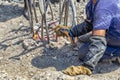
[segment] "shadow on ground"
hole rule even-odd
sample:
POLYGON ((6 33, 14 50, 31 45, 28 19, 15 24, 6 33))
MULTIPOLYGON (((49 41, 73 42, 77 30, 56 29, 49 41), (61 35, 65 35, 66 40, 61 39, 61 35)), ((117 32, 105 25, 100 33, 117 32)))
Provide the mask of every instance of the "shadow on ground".
POLYGON ((7 33, 7 34, 10 34, 13 33, 13 34, 18 34, 19 32, 23 32, 23 34, 20 35, 17 35, 17 36, 11 36, 12 37, 7 38, 0 42, 0 49, 3 49, 5 51, 8 47, 10 47, 11 45, 18 45, 21 44, 23 40, 19 40, 19 38, 26 37, 29 36, 30 33, 30 28, 25 26, 21 26, 20 28, 17 29, 14 29, 7 33), (11 42, 11 41, 14 41, 14 43, 13 44, 7 44, 7 42, 11 42), (15 39, 18 39, 18 41, 14 41, 15 39), (25 32, 26 32, 26 33, 25 32), (25 33, 25 34, 24 33, 25 33))
POLYGON ((0 22, 4 22, 9 20, 13 18, 16 18, 22 15, 23 13, 23 8, 18 6, 19 5, 14 5, 10 4, 12 5, 0 5, 0 22))
MULTIPOLYGON (((18 5, 14 5, 10 4, 11 5, 0 5, 0 22, 4 22, 9 20, 13 18, 19 17, 19 16, 23 15, 23 7, 19 7, 18 5)), ((53 4, 60 1, 58 0, 50 0, 52 4, 53 2, 53 4)))
MULTIPOLYGON (((35 67, 39 68, 40 69, 45 69, 50 67, 54 67, 57 71, 60 71, 65 69, 70 66, 74 65, 78 66, 78 65, 82 64, 82 61, 79 60, 79 55, 78 51, 73 51, 70 47, 68 50, 68 46, 63 46, 62 48, 55 50, 48 50, 48 52, 44 52, 42 56, 38 56, 32 59, 31 64, 35 67)), ((96 67, 95 74, 110 73, 108 72, 114 71, 118 69, 120 65, 116 63, 112 63, 106 62, 107 63, 100 62, 96 67)))
POLYGON ((75 54, 75 51, 71 51, 69 47, 68 49, 68 46, 64 46, 60 49, 54 50, 48 50, 50 49, 46 50, 45 51, 42 56, 38 56, 31 60, 33 61, 31 62, 33 66, 37 67, 38 68, 42 69, 50 67, 52 67, 57 68, 55 69, 59 71, 64 69, 69 66, 74 65, 79 65, 80 63, 78 58, 75 54))
MULTIPOLYGON (((16 34, 16 36, 11 36, 7 38, 0 42, 0 50, 7 51, 8 48, 11 48, 11 46, 15 46, 14 47, 18 45, 21 45, 22 46, 24 39, 29 38, 31 38, 30 33, 31 35, 30 29, 31 28, 26 26, 22 26, 17 29, 14 29, 7 33, 9 34, 13 33, 11 34, 16 34), (8 42, 12 42, 12 44, 10 43, 9 45, 8 42), (24 34, 19 34, 19 33, 23 33, 24 34)), ((25 49, 21 51, 19 52, 21 53, 16 53, 18 54, 9 58, 10 59, 20 60, 20 56, 24 55, 30 52, 31 51, 32 51, 40 47, 41 46, 36 46, 38 47, 34 47, 32 48, 27 50, 25 49)))
POLYGON ((115 62, 110 63, 112 62, 102 62, 97 65, 96 68, 95 72, 100 74, 104 73, 108 73, 114 71, 115 71, 120 68, 120 65, 117 61, 115 62))

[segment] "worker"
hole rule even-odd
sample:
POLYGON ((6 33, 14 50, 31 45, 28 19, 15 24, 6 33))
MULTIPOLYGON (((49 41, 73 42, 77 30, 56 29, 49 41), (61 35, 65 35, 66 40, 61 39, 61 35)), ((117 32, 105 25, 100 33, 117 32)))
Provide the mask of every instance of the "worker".
POLYGON ((63 73, 73 76, 82 74, 86 75, 90 75, 94 72, 95 68, 99 61, 106 58, 107 59, 109 59, 113 57, 119 57, 120 55, 120 0, 89 0, 86 6, 86 17, 85 21, 69 29, 68 29, 58 26, 55 29, 56 33, 57 31, 59 32, 62 34, 63 34, 68 37, 73 44, 75 43, 74 40, 75 37, 79 37, 80 36, 88 33, 91 31, 92 31, 92 35, 90 36, 88 42, 84 45, 89 45, 85 48, 88 50, 83 51, 81 51, 85 49, 80 49, 80 56, 83 61, 83 64, 78 66, 71 66, 64 70, 63 69, 63 73))

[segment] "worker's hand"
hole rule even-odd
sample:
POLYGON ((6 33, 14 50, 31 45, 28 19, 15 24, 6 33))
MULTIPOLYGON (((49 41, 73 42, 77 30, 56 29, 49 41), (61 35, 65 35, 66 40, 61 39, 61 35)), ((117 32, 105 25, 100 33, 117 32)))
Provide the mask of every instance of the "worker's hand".
POLYGON ((65 26, 59 25, 53 28, 56 34, 56 36, 64 36, 62 37, 66 36, 71 43, 71 44, 75 45, 75 42, 73 38, 71 37, 70 36, 68 30, 72 27, 68 26, 65 26))
POLYGON ((67 33, 62 32, 63 29, 65 31, 66 29, 66 31, 70 29, 72 27, 68 26, 58 25, 53 28, 53 29, 55 32, 57 36, 67 36, 68 38, 68 33, 67 35, 68 31, 67 33))
POLYGON ((83 74, 84 75, 91 75, 92 73, 92 71, 86 67, 82 66, 71 66, 69 67, 65 70, 62 72, 65 74, 72 76, 83 74))

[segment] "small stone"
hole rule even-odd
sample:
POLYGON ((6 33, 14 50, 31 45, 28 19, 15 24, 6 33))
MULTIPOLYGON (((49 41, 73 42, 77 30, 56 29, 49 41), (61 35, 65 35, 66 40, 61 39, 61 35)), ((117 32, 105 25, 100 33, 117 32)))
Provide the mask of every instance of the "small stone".
POLYGON ((0 57, 0 60, 4 58, 2 57, 0 57))
POLYGON ((51 50, 56 50, 58 48, 54 42, 52 42, 46 46, 48 47, 46 48, 49 48, 51 50))
POLYGON ((74 55, 71 53, 67 53, 67 57, 70 57, 74 55))
POLYGON ((35 43, 36 42, 32 39, 25 39, 23 42, 23 47, 25 50, 30 49, 36 46, 34 45, 35 43))
POLYGON ((55 60, 58 58, 56 56, 51 58, 53 58, 55 60))

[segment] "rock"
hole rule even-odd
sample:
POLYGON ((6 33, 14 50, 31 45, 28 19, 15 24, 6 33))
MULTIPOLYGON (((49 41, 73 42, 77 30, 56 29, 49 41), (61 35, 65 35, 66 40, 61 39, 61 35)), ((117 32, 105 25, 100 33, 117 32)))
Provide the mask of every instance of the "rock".
POLYGON ((0 57, 0 60, 4 58, 2 57, 0 57))
POLYGON ((57 50, 58 48, 56 44, 57 43, 51 42, 50 41, 50 45, 49 43, 46 47, 51 50, 57 50))
POLYGON ((26 50, 31 49, 37 46, 39 46, 41 45, 32 39, 25 39, 23 42, 23 48, 26 50))

